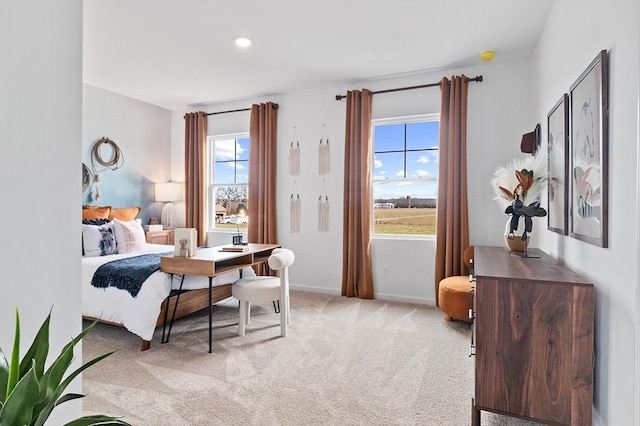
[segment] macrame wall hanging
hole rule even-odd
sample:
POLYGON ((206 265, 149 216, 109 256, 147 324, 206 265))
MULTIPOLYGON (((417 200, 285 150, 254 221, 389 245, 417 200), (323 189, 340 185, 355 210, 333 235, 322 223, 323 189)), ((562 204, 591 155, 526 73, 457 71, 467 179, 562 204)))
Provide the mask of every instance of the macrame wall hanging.
POLYGON ((297 185, 294 180, 293 189, 291 194, 290 203, 290 233, 300 233, 300 216, 301 212, 300 203, 300 197, 297 189, 297 185))
POLYGON ((329 205, 328 196, 326 195, 325 182, 323 178, 321 188, 321 193, 319 197, 318 206, 318 230, 321 232, 329 232, 329 205))
POLYGON ((327 136, 326 127, 325 123, 323 126, 322 135, 319 144, 319 174, 324 175, 329 173, 330 165, 330 155, 329 140, 327 136))
POLYGON ((92 200, 100 201, 100 195, 99 188, 97 184, 101 180, 96 166, 96 162, 104 168, 114 171, 121 167, 124 162, 124 158, 122 152, 116 143, 107 137, 103 137, 93 145, 91 153, 91 161, 93 176, 92 200), (112 150, 110 158, 106 160, 102 157, 101 148, 104 143, 112 150))
POLYGON ((295 125, 293 129, 293 134, 290 148, 289 157, 289 174, 292 176, 298 176, 300 172, 300 145, 297 138, 296 129, 295 125))

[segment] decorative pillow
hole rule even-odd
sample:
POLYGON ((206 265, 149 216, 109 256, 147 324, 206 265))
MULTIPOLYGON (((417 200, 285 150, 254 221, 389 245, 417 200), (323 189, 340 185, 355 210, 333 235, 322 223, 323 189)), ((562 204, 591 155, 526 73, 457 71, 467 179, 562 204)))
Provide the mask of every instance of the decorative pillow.
POLYGON ((126 208, 112 208, 108 217, 110 220, 117 219, 121 221, 134 221, 141 210, 141 207, 128 207, 126 208))
POLYGON ((102 225, 91 225, 83 224, 82 227, 83 246, 84 256, 93 257, 117 253, 114 227, 113 223, 109 222, 102 225))
POLYGON ((114 222, 117 251, 119 254, 125 253, 146 252, 146 240, 143 228, 139 220, 127 221, 123 221, 116 219, 112 220, 114 222))
POLYGON ((84 220, 107 219, 109 219, 109 215, 111 210, 110 206, 99 207, 87 206, 83 206, 82 213, 82 219, 84 220))

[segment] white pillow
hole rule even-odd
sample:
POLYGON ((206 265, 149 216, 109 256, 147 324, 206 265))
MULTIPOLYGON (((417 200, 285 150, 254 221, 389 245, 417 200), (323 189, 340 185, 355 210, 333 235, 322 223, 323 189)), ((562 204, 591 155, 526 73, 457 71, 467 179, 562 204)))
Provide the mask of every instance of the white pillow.
POLYGON ((90 257, 94 257, 117 253, 115 233, 113 223, 111 222, 101 225, 94 225, 82 224, 82 231, 84 255, 90 257))
POLYGON ((146 252, 146 238, 141 224, 138 220, 124 222, 117 219, 113 220, 115 232, 117 251, 120 254, 127 253, 146 252))

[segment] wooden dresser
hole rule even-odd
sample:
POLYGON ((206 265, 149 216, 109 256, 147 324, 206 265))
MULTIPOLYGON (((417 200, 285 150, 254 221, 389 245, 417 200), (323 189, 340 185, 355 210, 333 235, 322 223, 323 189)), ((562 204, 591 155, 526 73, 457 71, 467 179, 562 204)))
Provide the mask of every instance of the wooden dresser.
POLYGON ((547 254, 537 249, 529 249, 529 255, 538 257, 523 258, 505 248, 475 246, 474 263, 476 282, 471 353, 475 353, 475 395, 472 401, 472 426, 479 426, 481 409, 550 424, 583 426, 592 424, 594 345, 594 288, 587 280, 547 254))

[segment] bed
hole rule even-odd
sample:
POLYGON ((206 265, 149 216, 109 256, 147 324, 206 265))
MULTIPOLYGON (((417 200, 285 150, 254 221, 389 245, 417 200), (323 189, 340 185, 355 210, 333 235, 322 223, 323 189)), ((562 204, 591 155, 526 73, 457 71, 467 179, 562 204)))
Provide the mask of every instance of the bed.
MULTIPOLYGON (((176 307, 177 297, 169 297, 172 291, 180 288, 182 276, 168 274, 157 270, 149 275, 134 292, 110 286, 103 288, 95 286, 94 276, 101 266, 128 259, 143 257, 147 255, 173 253, 174 245, 147 244, 140 221, 113 218, 83 219, 83 251, 81 273, 82 314, 84 318, 121 326, 141 338, 141 349, 146 351, 150 346, 156 327, 164 324, 166 311, 170 319, 175 308, 175 318, 179 318, 207 307, 209 299, 208 290, 208 277, 185 275, 181 290, 191 290, 181 294, 176 307)), ((212 298, 214 303, 231 297, 231 283, 239 279, 240 271, 233 271, 214 277, 212 298)), ((243 276, 252 276, 256 274, 251 267, 242 269, 243 276)))

